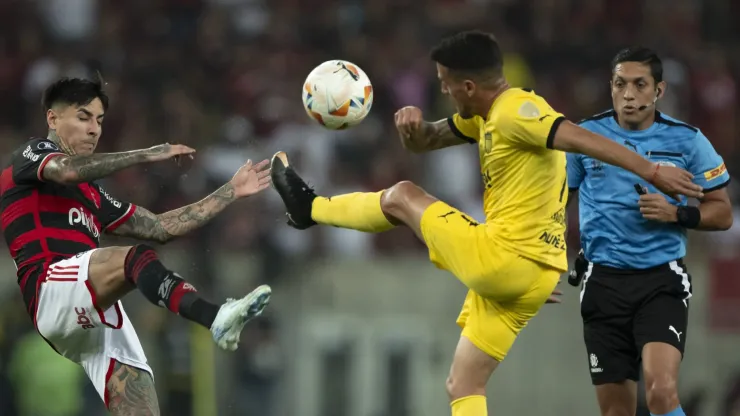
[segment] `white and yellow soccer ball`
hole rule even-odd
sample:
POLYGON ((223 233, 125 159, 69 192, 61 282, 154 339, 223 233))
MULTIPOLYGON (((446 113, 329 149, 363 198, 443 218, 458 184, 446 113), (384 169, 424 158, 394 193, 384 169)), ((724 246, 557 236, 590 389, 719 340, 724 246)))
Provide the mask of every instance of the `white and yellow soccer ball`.
POLYGON ((362 69, 353 63, 342 60, 333 60, 322 63, 309 73, 304 84, 302 95, 304 108, 309 116, 323 126, 329 129, 336 130, 346 129, 359 124, 368 114, 373 104, 373 87, 368 77, 362 69))

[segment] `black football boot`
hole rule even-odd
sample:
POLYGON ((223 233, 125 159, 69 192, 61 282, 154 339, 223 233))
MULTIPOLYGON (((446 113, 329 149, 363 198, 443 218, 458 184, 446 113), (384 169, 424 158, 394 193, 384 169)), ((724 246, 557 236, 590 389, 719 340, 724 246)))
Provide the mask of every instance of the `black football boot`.
POLYGON ((289 164, 286 152, 279 151, 273 156, 271 162, 271 177, 273 185, 284 202, 287 211, 288 225, 297 229, 302 230, 318 224, 311 218, 312 206, 313 201, 317 196, 313 189, 306 184, 306 183, 289 164))

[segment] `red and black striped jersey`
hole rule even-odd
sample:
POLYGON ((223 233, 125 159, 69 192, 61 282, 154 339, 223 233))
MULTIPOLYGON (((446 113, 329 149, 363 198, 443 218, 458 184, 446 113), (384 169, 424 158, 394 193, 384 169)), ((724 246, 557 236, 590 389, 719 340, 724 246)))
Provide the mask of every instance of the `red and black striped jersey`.
POLYGON ((17 268, 18 281, 29 313, 34 314, 38 287, 49 266, 53 263, 99 247, 100 232, 110 232, 130 218, 135 209, 134 205, 114 199, 97 184, 89 183, 67 186, 45 181, 42 173, 45 166, 52 158, 64 155, 54 143, 46 139, 33 138, 13 153, 8 167, 4 168, 0 174, 0 227, 17 268))

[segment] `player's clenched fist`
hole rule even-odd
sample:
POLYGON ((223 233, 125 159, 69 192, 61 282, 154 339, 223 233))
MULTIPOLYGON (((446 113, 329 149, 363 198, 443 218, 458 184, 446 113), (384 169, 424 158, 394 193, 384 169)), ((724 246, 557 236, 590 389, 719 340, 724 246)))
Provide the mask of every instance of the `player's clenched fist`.
POLYGON ((395 124, 401 139, 407 148, 409 144, 412 144, 412 139, 422 130, 423 118, 422 112, 418 107, 408 106, 402 108, 395 113, 395 124))

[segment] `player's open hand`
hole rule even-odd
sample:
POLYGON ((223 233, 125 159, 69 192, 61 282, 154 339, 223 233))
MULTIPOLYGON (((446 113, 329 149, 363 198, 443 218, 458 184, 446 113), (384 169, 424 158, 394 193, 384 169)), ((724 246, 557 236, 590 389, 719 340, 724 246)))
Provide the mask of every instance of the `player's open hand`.
MULTIPOLYGON (((546 304, 557 304, 562 303, 562 301, 559 297, 563 295, 563 293, 560 289, 556 288, 555 288, 552 293, 548 298, 546 301, 546 304)), ((560 281, 558 281, 558 286, 560 283, 560 281)))
POLYGON ((641 213, 645 219, 667 223, 677 223, 677 207, 669 202, 663 195, 654 193, 649 193, 640 196, 639 205, 641 213))
POLYGON ((702 187, 694 183, 692 174, 682 169, 676 167, 659 165, 655 164, 654 172, 650 181, 654 186, 667 195, 671 196, 678 201, 680 201, 680 196, 684 195, 688 197, 699 198, 703 197, 702 187))
POLYGON ((187 146, 178 144, 170 144, 167 143, 155 146, 145 150, 147 161, 152 162, 162 161, 181 156, 187 156, 192 159, 195 152, 195 150, 187 146))
POLYGON ((402 141, 405 145, 412 144, 413 137, 421 130, 423 122, 423 116, 422 112, 418 107, 408 106, 402 108, 395 113, 395 124, 402 141))
POLYGON ((246 164, 241 167, 236 173, 230 182, 234 189, 235 197, 240 198, 256 194, 269 187, 271 182, 269 164, 269 160, 264 160, 255 165, 252 164, 251 160, 248 160, 246 164))

